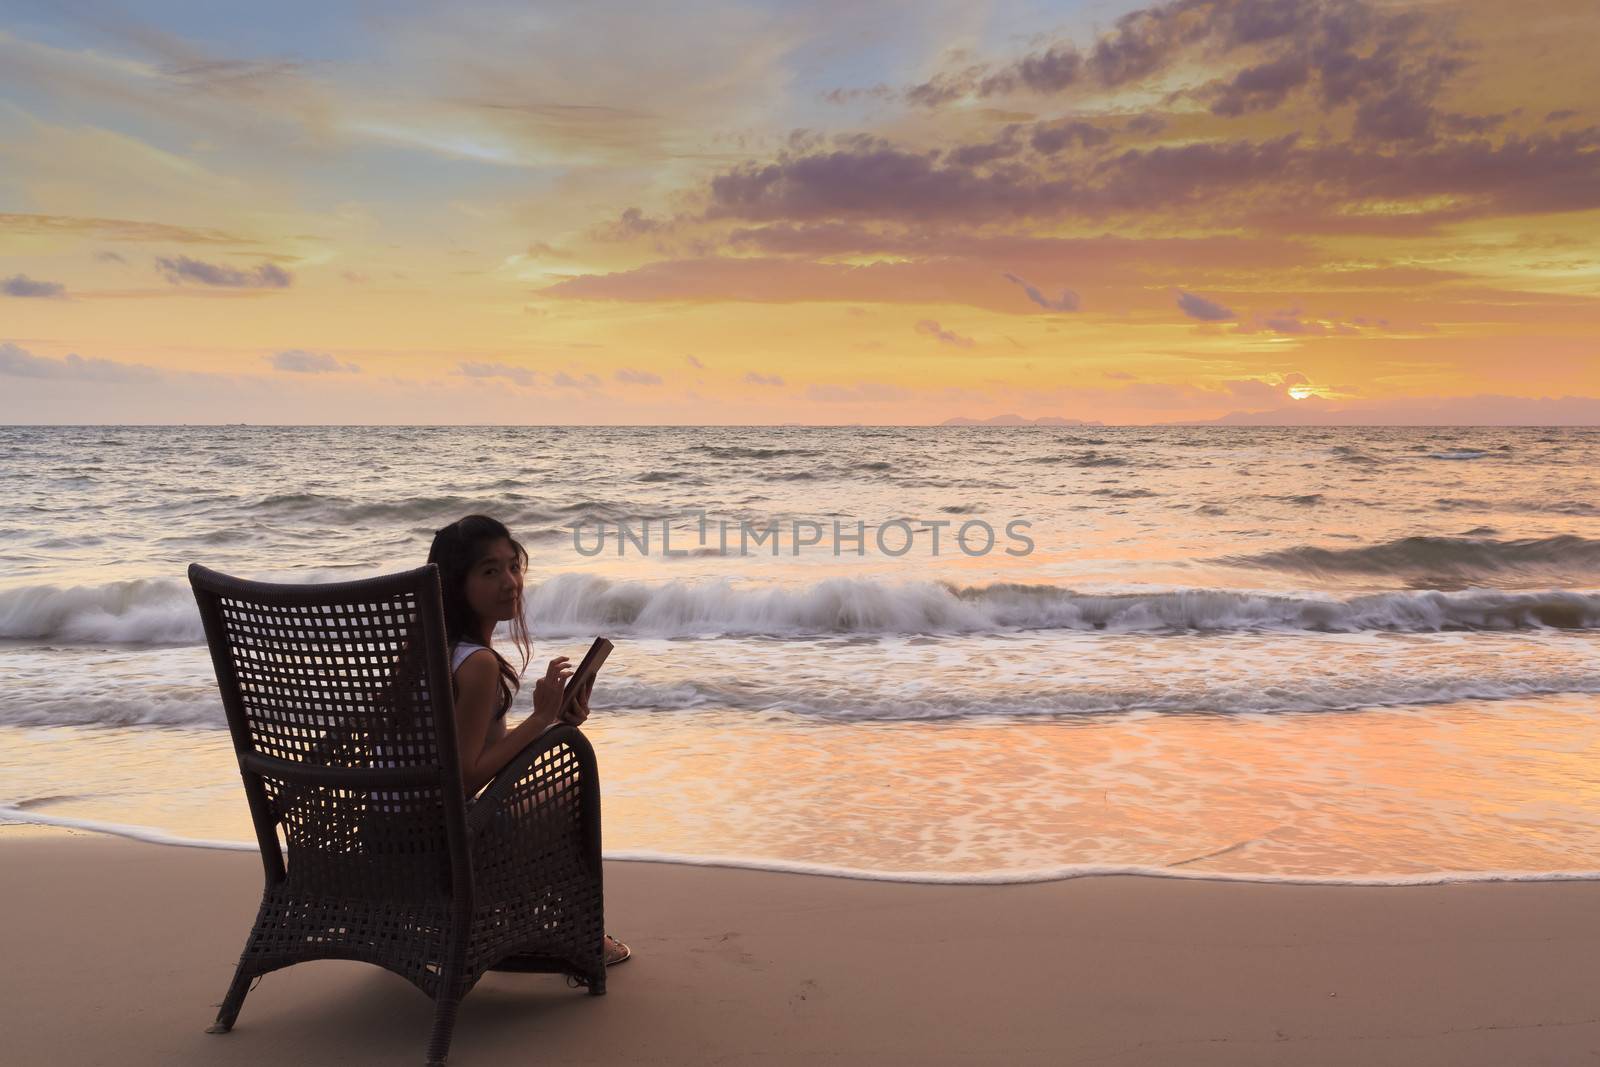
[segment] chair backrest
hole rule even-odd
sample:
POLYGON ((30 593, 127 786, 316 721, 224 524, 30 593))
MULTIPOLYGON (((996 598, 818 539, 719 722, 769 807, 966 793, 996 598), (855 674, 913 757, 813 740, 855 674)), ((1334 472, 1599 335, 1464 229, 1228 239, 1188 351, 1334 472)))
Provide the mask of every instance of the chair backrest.
POLYGON ((406 900, 471 897, 471 874, 439 577, 436 566, 344 583, 289 584, 246 581, 192 563, 189 570, 269 881, 288 881, 311 892, 338 896, 406 900))

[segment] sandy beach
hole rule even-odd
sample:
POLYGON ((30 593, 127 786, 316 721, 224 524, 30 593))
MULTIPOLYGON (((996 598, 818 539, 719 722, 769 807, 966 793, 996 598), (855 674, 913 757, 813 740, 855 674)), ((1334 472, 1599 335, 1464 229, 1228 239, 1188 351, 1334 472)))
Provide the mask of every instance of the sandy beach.
MULTIPOLYGON (((608 926, 635 948, 636 958, 612 971, 609 995, 591 999, 552 976, 491 973, 465 999, 450 1062, 676 1063, 1473 1064, 1600 1063, 1600 884, 1585 882, 1383 887, 1302 886, 1109 877, 1015 886, 925 886, 657 864, 608 863, 608 926)), ((0 1021, 10 1064, 420 1064, 430 1020, 429 1001, 399 978, 366 964, 320 960, 266 975, 251 993, 231 1035, 206 1035, 259 900, 262 872, 257 855, 148 844, 88 833, 9 826, 0 831, 0 912, 6 953, 0 1021)))

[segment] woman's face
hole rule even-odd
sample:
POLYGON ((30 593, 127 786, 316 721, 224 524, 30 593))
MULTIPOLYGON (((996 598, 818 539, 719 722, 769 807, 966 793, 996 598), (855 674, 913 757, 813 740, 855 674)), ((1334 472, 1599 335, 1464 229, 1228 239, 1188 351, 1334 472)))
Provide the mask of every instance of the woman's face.
POLYGON ((483 554, 468 571, 465 587, 466 598, 470 606, 480 619, 499 621, 512 619, 520 611, 523 586, 523 576, 516 552, 508 539, 501 538, 489 543, 483 554))

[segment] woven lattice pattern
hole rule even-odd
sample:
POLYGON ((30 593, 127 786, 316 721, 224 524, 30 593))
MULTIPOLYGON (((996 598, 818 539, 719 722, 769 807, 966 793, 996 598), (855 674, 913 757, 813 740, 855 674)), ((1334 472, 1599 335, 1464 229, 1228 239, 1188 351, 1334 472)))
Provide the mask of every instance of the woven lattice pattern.
POLYGON ((437 572, 434 567, 349 584, 291 585, 245 582, 194 565, 190 569, 266 871, 263 900, 214 1030, 231 1028, 252 978, 308 959, 360 959, 396 972, 436 1001, 429 1062, 443 1062, 458 1002, 489 968, 565 972, 603 993, 604 981, 598 782, 592 749, 576 727, 558 726, 527 747, 468 808, 459 771, 437 572))

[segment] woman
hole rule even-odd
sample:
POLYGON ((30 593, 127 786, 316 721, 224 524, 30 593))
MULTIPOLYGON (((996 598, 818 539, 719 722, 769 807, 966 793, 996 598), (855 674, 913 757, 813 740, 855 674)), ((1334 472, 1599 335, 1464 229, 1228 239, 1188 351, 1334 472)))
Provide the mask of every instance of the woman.
MULTIPOLYGON (((535 682, 532 714, 508 731, 505 720, 532 652, 523 607, 523 583, 528 554, 503 524, 485 515, 470 515, 436 532, 427 561, 438 565, 455 700, 457 743, 466 796, 472 797, 532 741, 559 722, 579 725, 588 717, 588 687, 578 694, 565 719, 558 718, 565 682, 570 672, 567 656, 552 658, 545 674, 535 682), (502 621, 509 621, 512 640, 521 654, 521 667, 513 668, 493 647, 494 629, 502 621)), ((605 962, 608 966, 630 958, 630 948, 605 934, 605 962)))

